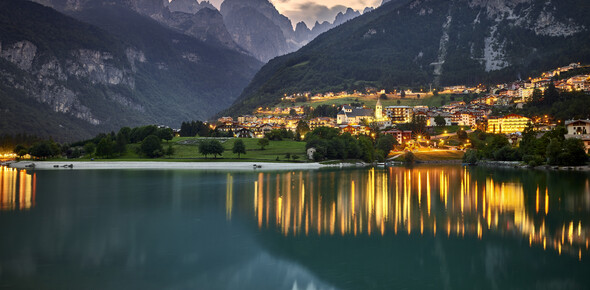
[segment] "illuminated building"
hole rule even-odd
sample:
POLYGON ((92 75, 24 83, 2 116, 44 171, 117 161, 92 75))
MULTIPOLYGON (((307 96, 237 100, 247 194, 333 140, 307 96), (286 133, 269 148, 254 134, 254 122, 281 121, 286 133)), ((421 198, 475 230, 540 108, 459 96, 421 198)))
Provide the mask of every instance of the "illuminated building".
POLYGON ((368 122, 374 121, 374 114, 373 110, 364 108, 354 108, 345 104, 342 109, 337 115, 337 125, 344 124, 360 124, 364 120, 368 122))
POLYGON ((488 122, 487 129, 486 133, 503 134, 509 134, 517 132, 523 132, 528 125, 531 121, 529 118, 515 114, 511 114, 503 117, 489 117, 488 122))
POLYGON ((407 123, 411 122, 413 115, 413 108, 412 108, 408 106, 389 106, 385 108, 385 110, 386 116, 390 118, 393 124, 394 123, 407 123))

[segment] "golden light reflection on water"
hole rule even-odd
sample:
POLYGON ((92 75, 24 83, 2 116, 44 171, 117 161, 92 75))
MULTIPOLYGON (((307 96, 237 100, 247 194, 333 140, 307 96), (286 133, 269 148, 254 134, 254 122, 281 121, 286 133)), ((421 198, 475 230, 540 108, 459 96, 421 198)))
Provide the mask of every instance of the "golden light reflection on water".
POLYGON ((26 210, 35 206, 36 182, 36 173, 29 174, 26 170, 20 170, 4 167, 0 167, 0 210, 3 211, 26 210))
MULTIPOLYGON (((259 173, 254 183, 253 212, 259 228, 277 227, 284 236, 295 235, 384 235, 388 233, 410 235, 437 235, 437 228, 442 228, 447 237, 453 236, 460 237, 471 236, 482 240, 486 235, 501 234, 519 234, 530 246, 537 245, 546 249, 553 249, 559 253, 566 252, 582 259, 588 248, 589 227, 581 220, 569 220, 560 226, 546 227, 545 219, 549 213, 550 194, 547 188, 541 188, 536 192, 531 193, 531 210, 526 209, 523 184, 516 181, 499 181, 490 176, 479 184, 466 168, 450 168, 443 167, 419 168, 390 168, 386 170, 349 171, 335 172, 259 173)), ((228 202, 233 200, 233 188, 228 186, 228 202)), ((231 205, 227 205, 228 218, 231 218, 231 205)), ((233 183, 233 178, 228 174, 228 183, 233 183)))

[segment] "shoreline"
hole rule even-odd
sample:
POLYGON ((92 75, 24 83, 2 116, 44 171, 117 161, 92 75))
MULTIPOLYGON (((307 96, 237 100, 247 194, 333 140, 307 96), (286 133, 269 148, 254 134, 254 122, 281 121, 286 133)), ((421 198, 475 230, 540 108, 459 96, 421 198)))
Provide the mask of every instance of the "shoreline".
POLYGON ((318 163, 278 163, 256 162, 171 162, 137 161, 55 161, 22 161, 9 164, 9 168, 23 169, 46 170, 96 170, 131 169, 148 170, 150 169, 159 170, 222 170, 227 171, 262 170, 312 170, 323 168, 338 167, 345 167, 338 165, 326 165, 318 163))

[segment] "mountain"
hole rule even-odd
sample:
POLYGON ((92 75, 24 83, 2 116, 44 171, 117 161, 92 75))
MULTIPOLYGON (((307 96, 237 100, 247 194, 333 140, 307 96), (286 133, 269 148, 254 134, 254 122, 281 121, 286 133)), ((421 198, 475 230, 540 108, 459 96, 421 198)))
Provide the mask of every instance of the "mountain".
POLYGON ((272 60, 261 69, 233 106, 223 113, 231 115, 246 113, 261 105, 268 105, 278 102, 281 96, 298 92, 319 92, 363 89, 368 86, 392 90, 401 86, 410 87, 464 84, 492 83, 513 80, 572 62, 590 62, 590 38, 587 33, 590 28, 590 6, 586 0, 443 0, 439 1, 405 0, 391 0, 375 10, 347 22, 321 35, 298 51, 272 60))
POLYGON ((69 15, 90 9, 101 7, 117 6, 126 8, 153 19, 168 27, 203 41, 212 43, 215 45, 221 44, 233 50, 246 54, 248 53, 235 43, 226 28, 222 17, 218 10, 206 1, 200 3, 195 0, 175 0, 171 2, 167 0, 31 0, 46 6, 51 7, 61 12, 69 15))
POLYGON ((203 1, 200 3, 196 0, 173 0, 168 3, 164 2, 165 7, 167 5, 168 9, 172 12, 182 12, 190 14, 196 14, 200 9, 207 8, 213 10, 217 10, 211 3, 207 1, 203 1))
POLYGON ((313 28, 308 28, 306 24, 302 22, 298 22, 294 31, 291 20, 285 16, 279 13, 272 3, 267 0, 225 0, 221 5, 220 10, 225 22, 227 28, 233 37, 234 41, 254 55, 259 60, 266 62, 275 57, 292 52, 300 48, 322 33, 360 15, 360 12, 354 10, 349 7, 344 13, 339 12, 332 24, 326 21, 322 23, 317 22, 313 28))
POLYGON ((282 55, 293 51, 300 47, 296 43, 293 29, 291 21, 286 17, 278 12, 274 6, 267 0, 225 0, 221 5, 220 10, 227 28, 232 36, 235 42, 250 52, 258 59, 265 62, 279 55, 282 55))
POLYGON ((161 124, 177 127, 182 121, 207 118, 216 112, 229 106, 262 64, 253 58, 219 45, 204 42, 165 27, 159 23, 124 7, 113 5, 90 8, 73 13, 80 21, 38 4, 25 1, 5 0, 0 3, 0 113, 0 131, 6 134, 27 133, 68 141, 92 136, 100 132, 115 130, 121 127, 145 124, 161 124))

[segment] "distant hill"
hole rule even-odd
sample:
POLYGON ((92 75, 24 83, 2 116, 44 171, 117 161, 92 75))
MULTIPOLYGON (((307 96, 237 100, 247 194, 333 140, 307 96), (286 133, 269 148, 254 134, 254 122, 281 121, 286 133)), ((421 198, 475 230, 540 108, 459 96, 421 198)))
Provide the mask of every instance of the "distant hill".
POLYGON ((321 35, 298 51, 272 60, 260 70, 233 106, 220 114, 236 115, 250 112, 258 106, 277 103, 282 95, 300 92, 319 92, 351 90, 362 90, 367 87, 375 87, 390 90, 401 87, 438 86, 444 85, 490 83, 512 80, 572 62, 590 62, 590 38, 587 33, 590 28, 590 2, 582 0, 503 0, 495 1, 473 0, 453 0, 430 1, 391 0, 373 11, 351 20, 321 35))
POLYGON ((134 11, 116 6, 102 6, 75 13, 76 18, 85 20, 88 24, 64 15, 52 9, 27 1, 5 0, 0 2, 0 113, 0 131, 4 134, 24 133, 51 136, 64 141, 89 137, 101 132, 115 130, 121 127, 145 124, 160 124, 178 127, 182 121, 207 118, 231 104, 262 64, 253 58, 214 43, 207 43, 165 27, 159 23, 134 11))

